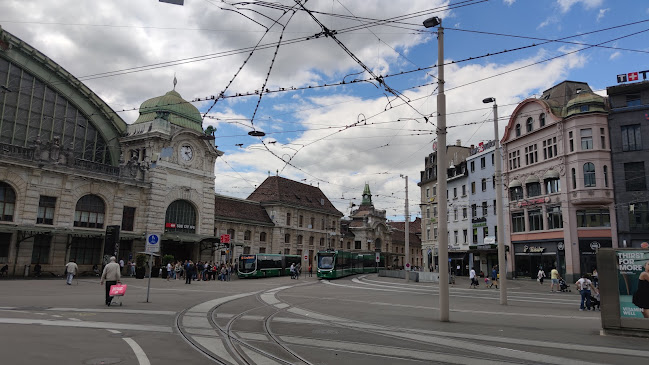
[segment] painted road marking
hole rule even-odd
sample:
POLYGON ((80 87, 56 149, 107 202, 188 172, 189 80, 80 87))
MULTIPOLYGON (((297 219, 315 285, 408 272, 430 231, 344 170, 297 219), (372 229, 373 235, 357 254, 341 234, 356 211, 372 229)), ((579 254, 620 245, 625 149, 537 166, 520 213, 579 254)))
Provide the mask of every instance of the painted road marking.
POLYGON ((104 309, 96 308, 92 309, 82 308, 48 308, 47 311, 66 312, 80 312, 113 313, 136 314, 164 315, 176 315, 177 312, 171 311, 147 310, 121 309, 104 309))
POLYGON ((121 332, 116 330, 110 329, 107 330, 107 331, 114 334, 120 334, 121 332))
POLYGON ((0 323, 9 324, 41 325, 48 326, 72 327, 87 328, 112 329, 132 330, 167 333, 173 333, 171 327, 154 325, 141 325, 121 323, 107 322, 79 321, 81 320, 73 321, 75 319, 65 320, 51 320, 31 319, 9 318, 0 318, 0 323))
POLYGON ((131 347, 135 354, 137 358, 140 365, 150 365, 149 359, 147 357, 145 353, 142 349, 133 339, 129 338, 123 338, 124 341, 131 347))

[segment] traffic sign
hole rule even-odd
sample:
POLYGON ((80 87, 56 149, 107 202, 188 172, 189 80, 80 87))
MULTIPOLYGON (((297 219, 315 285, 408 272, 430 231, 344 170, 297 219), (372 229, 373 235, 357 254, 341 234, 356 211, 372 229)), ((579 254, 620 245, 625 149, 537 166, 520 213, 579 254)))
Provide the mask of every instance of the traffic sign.
POLYGON ((147 254, 154 253, 158 253, 160 250, 159 240, 159 236, 156 234, 148 234, 146 238, 146 247, 145 251, 147 254))
POLYGON ((380 263, 380 254, 381 253, 377 252, 375 254, 375 259, 376 263, 380 263))
POLYGON ((405 267, 406 265, 406 271, 410 271, 411 269, 410 263, 406 263, 405 267))
POLYGON ((304 259, 307 260, 308 260, 308 255, 304 255, 304 259))
POLYGON ((231 238, 229 234, 222 234, 220 237, 220 243, 229 243, 231 238))

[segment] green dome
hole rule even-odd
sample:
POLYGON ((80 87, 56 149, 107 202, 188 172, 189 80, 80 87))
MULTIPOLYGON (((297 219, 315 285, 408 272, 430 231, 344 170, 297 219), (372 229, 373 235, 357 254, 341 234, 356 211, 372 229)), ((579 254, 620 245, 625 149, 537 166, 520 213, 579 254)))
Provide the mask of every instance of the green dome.
POLYGON ((591 92, 581 92, 567 103, 566 106, 567 116, 581 113, 596 112, 606 111, 606 106, 604 98, 601 96, 591 92))
POLYGON ((165 95, 152 98, 141 104, 139 111, 140 115, 134 124, 149 122, 159 117, 167 120, 171 123, 182 127, 192 129, 202 133, 202 118, 200 113, 197 108, 182 98, 178 92, 173 90, 166 93, 165 95))

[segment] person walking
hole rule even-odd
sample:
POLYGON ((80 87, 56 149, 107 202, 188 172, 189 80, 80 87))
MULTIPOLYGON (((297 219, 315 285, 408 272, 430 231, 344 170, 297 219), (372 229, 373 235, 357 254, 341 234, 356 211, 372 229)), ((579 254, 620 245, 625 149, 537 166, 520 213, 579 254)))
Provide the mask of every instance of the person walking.
POLYGON ((545 273, 542 268, 539 268, 539 270, 537 274, 537 278, 538 282, 542 285, 545 277, 546 276, 545 273))
POLYGON ((592 281, 595 288, 598 288, 598 273, 596 268, 593 268, 592 275, 592 281))
POLYGON ((494 265, 491 272, 491 282, 489 287, 491 288, 492 287, 495 285, 496 289, 498 289, 498 265, 494 265))
POLYGON ((476 273, 474 269, 475 268, 471 268, 469 275, 470 277, 471 285, 470 283, 470 288, 477 288, 478 284, 478 282, 476 278, 476 273))
POLYGON ((290 269, 291 279, 295 279, 295 265, 293 262, 290 267, 290 269))
POLYGON ((167 266, 166 264, 167 277, 167 281, 171 281, 170 280, 173 275, 173 267, 171 263, 172 262, 168 262, 167 266))
POLYGON ((578 310, 583 311, 587 308, 589 311, 591 306, 591 289, 595 290, 592 283, 588 278, 588 274, 582 274, 581 277, 575 284, 581 295, 580 309, 578 310))
POLYGON ((191 268, 191 261, 187 260, 186 261, 184 266, 185 284, 191 284, 192 275, 191 268))
POLYGON ((312 272, 313 272, 312 268, 312 264, 309 264, 308 269, 309 277, 312 277, 312 272))
POLYGON ((114 256, 110 258, 110 263, 105 266, 100 280, 100 285, 103 285, 105 281, 105 302, 107 306, 111 306, 110 305, 112 298, 109 294, 111 286, 116 284, 120 282, 121 277, 120 273, 121 269, 120 265, 116 262, 116 258, 114 256))
POLYGON ((125 267, 125 263, 123 259, 123 258, 119 260, 120 270, 120 274, 121 274, 125 273, 124 269, 125 267))
POLYGON ((554 288, 556 284, 557 290, 558 291, 560 291, 559 278, 560 278, 558 270, 557 271, 556 267, 553 267, 552 271, 551 269, 551 292, 555 292, 554 288))
POLYGON ((67 275, 67 279, 66 283, 67 285, 71 285, 74 277, 77 273, 78 271, 78 267, 76 263, 76 259, 72 259, 65 265, 67 275))

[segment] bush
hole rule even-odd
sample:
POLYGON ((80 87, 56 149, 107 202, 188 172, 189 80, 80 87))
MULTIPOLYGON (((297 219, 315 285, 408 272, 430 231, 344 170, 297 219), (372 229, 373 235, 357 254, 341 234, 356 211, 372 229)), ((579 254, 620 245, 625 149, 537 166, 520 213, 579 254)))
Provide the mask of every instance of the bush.
POLYGON ((167 254, 169 255, 164 255, 162 261, 163 266, 164 266, 165 268, 168 263, 173 263, 174 261, 174 257, 175 256, 167 254))
POLYGON ((144 268, 146 264, 147 260, 147 256, 143 254, 137 254, 136 259, 136 267, 139 268, 144 268))

